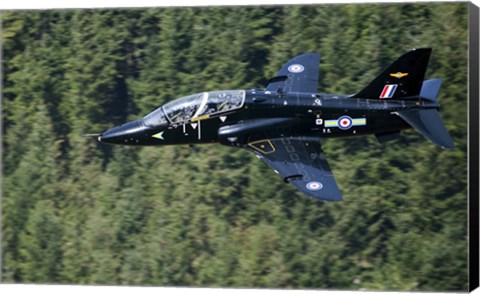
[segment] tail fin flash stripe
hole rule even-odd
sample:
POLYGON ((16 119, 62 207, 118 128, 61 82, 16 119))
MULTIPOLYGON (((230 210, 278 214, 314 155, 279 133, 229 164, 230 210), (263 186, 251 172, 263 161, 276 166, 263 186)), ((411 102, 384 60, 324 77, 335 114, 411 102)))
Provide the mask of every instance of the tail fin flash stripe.
POLYGON ((380 96, 380 98, 384 99, 385 98, 392 98, 398 85, 396 84, 392 84, 388 85, 385 85, 383 90, 380 96))

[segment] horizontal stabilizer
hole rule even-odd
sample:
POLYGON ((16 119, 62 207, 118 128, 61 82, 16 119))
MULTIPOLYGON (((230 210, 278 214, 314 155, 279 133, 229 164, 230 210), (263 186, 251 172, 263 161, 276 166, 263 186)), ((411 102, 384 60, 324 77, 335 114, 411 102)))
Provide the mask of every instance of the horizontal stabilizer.
POLYGON ((436 97, 438 93, 442 83, 442 79, 431 79, 423 82, 420 94, 420 97, 428 100, 433 102, 437 102, 436 97))
POLYGON ((455 148, 454 143, 442 121, 437 110, 433 109, 424 109, 426 110, 404 111, 398 112, 399 116, 403 119, 410 125, 423 135, 434 143, 442 147, 447 148, 455 148))

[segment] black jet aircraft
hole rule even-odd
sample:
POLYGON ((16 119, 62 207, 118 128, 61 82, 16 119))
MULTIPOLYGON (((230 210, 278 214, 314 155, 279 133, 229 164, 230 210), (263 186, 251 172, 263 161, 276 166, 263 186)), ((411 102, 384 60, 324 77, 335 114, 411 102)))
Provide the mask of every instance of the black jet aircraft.
POLYGON ((158 145, 214 143, 249 149, 284 178, 285 182, 290 183, 309 196, 322 201, 342 201, 342 196, 319 143, 322 138, 375 135, 381 142, 412 127, 434 143, 445 148, 453 148, 454 144, 438 113, 439 106, 436 97, 441 85, 441 79, 423 80, 431 52, 430 48, 414 49, 399 57, 369 84, 354 95, 317 93, 320 55, 315 53, 304 54, 291 59, 270 81, 265 89, 231 90, 204 92, 183 97, 168 103, 142 118, 110 129, 98 136, 98 142, 127 145, 158 145))

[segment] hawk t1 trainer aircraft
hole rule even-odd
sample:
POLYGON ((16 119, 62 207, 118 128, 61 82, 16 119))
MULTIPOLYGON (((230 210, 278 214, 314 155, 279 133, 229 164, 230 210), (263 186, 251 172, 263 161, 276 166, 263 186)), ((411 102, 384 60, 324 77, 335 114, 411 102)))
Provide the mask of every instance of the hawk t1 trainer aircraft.
POLYGON ((130 145, 159 145, 213 143, 245 148, 251 151, 283 177, 285 182, 291 183, 304 193, 320 201, 340 201, 342 197, 330 168, 323 154, 320 142, 321 138, 373 135, 381 142, 399 134, 401 130, 413 128, 437 145, 446 148, 453 148, 454 144, 438 113, 439 106, 436 97, 441 85, 441 79, 423 80, 431 51, 430 47, 413 50, 401 56, 389 66, 369 84, 354 95, 317 93, 320 55, 315 53, 304 54, 291 59, 270 81, 265 89, 231 90, 204 92, 183 97, 168 103, 142 118, 108 130, 98 136, 98 140, 103 143, 130 145))

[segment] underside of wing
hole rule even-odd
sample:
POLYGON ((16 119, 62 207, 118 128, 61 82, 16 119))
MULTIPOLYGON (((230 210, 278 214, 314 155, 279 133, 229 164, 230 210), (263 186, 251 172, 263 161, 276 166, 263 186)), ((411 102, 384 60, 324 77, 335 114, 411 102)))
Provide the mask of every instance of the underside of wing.
POLYGON ((274 78, 273 77, 265 90, 272 91, 279 91, 287 93, 292 92, 296 92, 317 93, 318 88, 320 55, 317 53, 310 53, 306 54, 300 55, 292 59, 284 65, 274 78))
POLYGON ((327 161, 323 156, 321 146, 318 141, 311 138, 301 137, 286 137, 275 139, 266 139, 255 141, 248 143, 247 148, 255 153, 266 163, 272 168, 284 177, 284 181, 291 183, 304 193, 320 201, 339 201, 343 199, 327 161))

